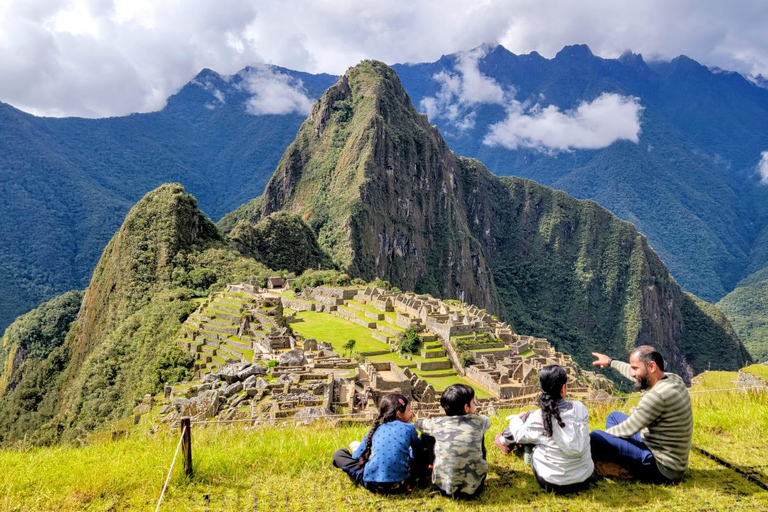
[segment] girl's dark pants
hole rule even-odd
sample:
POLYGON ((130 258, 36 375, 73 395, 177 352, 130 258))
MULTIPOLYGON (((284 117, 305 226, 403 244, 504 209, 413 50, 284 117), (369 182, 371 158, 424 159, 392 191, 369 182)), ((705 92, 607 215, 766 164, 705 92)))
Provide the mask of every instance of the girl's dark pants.
POLYGON ((397 494, 406 492, 410 492, 413 488, 413 477, 400 482, 367 482, 363 479, 365 464, 358 459, 353 458, 349 450, 345 448, 341 448, 333 454, 333 465, 341 469, 357 484, 361 485, 368 490, 375 493, 384 494, 397 494))

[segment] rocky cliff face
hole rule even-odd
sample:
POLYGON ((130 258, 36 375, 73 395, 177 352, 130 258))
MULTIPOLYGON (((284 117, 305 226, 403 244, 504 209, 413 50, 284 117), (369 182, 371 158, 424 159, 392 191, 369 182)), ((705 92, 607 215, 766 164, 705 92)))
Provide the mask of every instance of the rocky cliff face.
POLYGON ((347 273, 369 280, 379 276, 404 289, 461 299, 482 306, 510 321, 519 330, 548 337, 559 350, 573 354, 581 364, 589 364, 592 349, 623 357, 636 345, 648 343, 661 348, 672 369, 686 375, 711 367, 734 369, 748 360, 748 355, 726 322, 714 323, 708 340, 697 335, 699 323, 711 318, 686 297, 641 233, 591 201, 581 201, 528 180, 496 177, 476 160, 457 158, 425 116, 416 112, 393 70, 378 62, 366 61, 351 69, 321 98, 280 162, 261 199, 262 217, 283 209, 299 214, 314 230, 320 244, 347 273))

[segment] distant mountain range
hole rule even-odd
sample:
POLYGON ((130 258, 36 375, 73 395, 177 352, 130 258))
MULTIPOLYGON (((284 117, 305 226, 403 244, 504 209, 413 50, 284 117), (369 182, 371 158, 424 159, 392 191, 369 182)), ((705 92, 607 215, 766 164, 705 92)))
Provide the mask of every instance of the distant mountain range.
MULTIPOLYGON (((442 57, 438 62, 393 66, 417 109, 431 113, 430 122, 438 126, 455 154, 479 158, 494 174, 524 176, 581 198, 592 199, 638 227, 684 289, 713 302, 735 289, 740 281, 768 266, 768 187, 760 184, 756 169, 762 152, 768 150, 768 90, 735 73, 711 70, 682 55, 670 62, 645 62, 641 56, 627 53, 618 59, 596 58, 585 45, 566 47, 551 60, 534 53, 517 56, 498 45, 442 57), (568 144, 530 135, 547 113, 572 131, 584 126, 571 123, 583 105, 592 106, 605 94, 637 107, 639 128, 636 139, 568 144), (493 128, 512 128, 518 136, 515 149, 501 145, 504 137, 488 138, 493 128)), ((250 68, 228 78, 206 69, 177 93, 160 112, 97 120, 38 118, 0 104, 0 224, 5 234, 0 245, 0 330, 21 313, 66 290, 84 287, 103 245, 135 200, 164 181, 180 181, 196 196, 203 211, 215 220, 251 198, 259 195, 307 112, 307 105, 338 79, 334 76, 305 74, 273 67, 250 68)))

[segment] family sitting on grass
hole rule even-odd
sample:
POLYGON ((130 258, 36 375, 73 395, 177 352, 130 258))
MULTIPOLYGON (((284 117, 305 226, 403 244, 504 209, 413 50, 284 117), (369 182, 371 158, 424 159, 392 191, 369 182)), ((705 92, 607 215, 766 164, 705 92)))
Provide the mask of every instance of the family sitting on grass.
MULTIPOLYGON (((664 362, 659 352, 650 346, 640 346, 631 353, 628 364, 595 352, 593 365, 603 368, 610 366, 634 382, 635 390, 647 390, 630 416, 617 411, 610 413, 606 420, 606 431, 588 431, 588 409, 580 402, 566 400, 567 378, 565 369, 557 365, 545 366, 539 373, 540 394, 539 409, 507 417, 510 426, 495 436, 495 445, 504 453, 530 453, 530 463, 536 480, 547 492, 566 493, 584 489, 596 476, 614 476, 656 483, 669 483, 680 479, 687 468, 693 428, 692 410, 688 391, 680 376, 664 372, 664 362)), ((446 496, 468 498, 478 495, 484 487, 488 468, 483 436, 490 427, 490 419, 476 413, 477 405, 474 390, 469 386, 455 383, 442 393, 440 402, 447 416, 417 420, 411 425, 412 415, 409 398, 393 393, 381 397, 378 416, 362 441, 335 451, 332 463, 370 491, 385 494, 410 492, 419 480, 430 478, 435 487, 446 496)))

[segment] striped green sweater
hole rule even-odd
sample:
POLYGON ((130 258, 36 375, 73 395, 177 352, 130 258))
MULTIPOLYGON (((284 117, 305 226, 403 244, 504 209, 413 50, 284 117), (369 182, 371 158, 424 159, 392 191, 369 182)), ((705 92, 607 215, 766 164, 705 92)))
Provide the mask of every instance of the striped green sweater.
MULTIPOLYGON (((642 398, 628 419, 618 425, 611 427, 607 432, 618 437, 629 437, 640 431, 643 440, 653 454, 660 472, 666 477, 672 480, 680 479, 688 466, 693 428, 693 416, 689 393, 685 384, 679 376, 667 372, 642 398)), ((632 381, 630 364, 614 360, 610 366, 632 381)))

